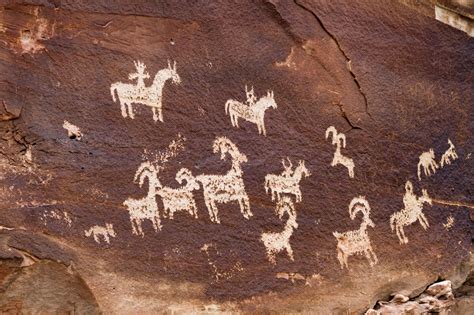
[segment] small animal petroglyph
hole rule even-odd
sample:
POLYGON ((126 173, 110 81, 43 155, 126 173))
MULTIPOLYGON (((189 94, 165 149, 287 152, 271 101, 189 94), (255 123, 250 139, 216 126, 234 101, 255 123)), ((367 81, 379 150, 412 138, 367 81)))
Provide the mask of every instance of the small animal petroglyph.
POLYGON ((302 202, 302 195, 300 187, 300 182, 303 176, 308 178, 311 174, 305 165, 305 161, 301 160, 298 162, 298 166, 293 170, 293 166, 291 160, 287 157, 288 164, 285 163, 285 160, 282 160, 284 170, 281 175, 271 174, 267 174, 265 178, 265 183, 264 185, 266 193, 270 191, 273 201, 276 196, 279 201, 282 194, 293 194, 296 198, 296 202, 302 202))
POLYGON ((100 243, 100 237, 102 237, 103 238, 105 242, 110 243, 110 238, 108 237, 116 237, 116 233, 115 232, 112 224, 106 222, 106 226, 100 226, 96 225, 88 229, 88 230, 84 231, 86 237, 90 237, 93 236, 94 240, 96 243, 100 243))
POLYGON ((455 160, 458 159, 458 156, 455 150, 455 147, 449 138, 448 141, 449 147, 442 156, 440 162, 441 167, 444 167, 444 165, 448 165, 451 164, 451 160, 455 160))
POLYGON ((154 78, 153 82, 149 87, 145 86, 144 79, 150 78, 148 72, 145 72, 146 66, 140 61, 134 62, 137 72, 129 74, 129 80, 138 80, 136 85, 127 83, 117 82, 111 85, 110 91, 114 102, 116 101, 116 95, 117 95, 121 108, 122 115, 124 118, 129 117, 134 119, 134 114, 132 104, 142 104, 151 107, 153 114, 153 120, 163 122, 162 107, 162 102, 163 88, 167 80, 171 79, 173 83, 178 84, 182 81, 176 70, 176 62, 174 62, 172 67, 168 60, 168 67, 159 71, 154 78))
POLYGON ((277 109, 277 105, 274 99, 273 91, 268 91, 266 96, 261 97, 257 102, 254 92, 253 86, 250 91, 248 89, 246 85, 245 88, 247 99, 246 104, 230 99, 225 104, 225 112, 230 116, 232 125, 233 126, 239 128, 238 119, 241 118, 257 125, 259 134, 266 136, 266 132, 264 120, 265 111, 269 108, 277 109))
POLYGON ((325 136, 327 140, 332 133, 332 144, 336 146, 336 150, 332 161, 330 166, 335 166, 339 164, 345 166, 348 170, 349 176, 354 179, 354 163, 352 159, 345 156, 341 154, 341 147, 344 148, 346 147, 346 136, 342 133, 338 133, 334 126, 331 126, 326 129, 325 136))
POLYGON ((59 221, 63 221, 69 227, 73 226, 72 225, 72 220, 68 213, 66 211, 54 210, 48 210, 44 212, 40 218, 41 221, 43 221, 44 225, 47 225, 48 219, 51 219, 59 221))
POLYGON ((294 262, 293 251, 290 244, 290 237, 292 236, 293 232, 298 226, 296 219, 296 212, 291 198, 287 196, 283 196, 277 203, 275 211, 280 219, 282 219, 285 212, 288 216, 288 219, 282 232, 271 232, 262 234, 261 239, 266 249, 268 259, 274 266, 276 263, 276 254, 285 250, 286 250, 288 257, 294 262))
POLYGON ((195 218, 198 218, 197 208, 192 191, 200 189, 199 185, 188 169, 182 168, 176 175, 176 181, 182 185, 184 180, 187 184, 179 188, 172 188, 159 186, 157 193, 162 199, 165 213, 170 219, 173 219, 175 212, 182 211, 186 211, 195 218))
POLYGON ((224 175, 200 175, 196 176, 196 181, 202 184, 203 192, 206 205, 208 209, 211 221, 215 223, 221 223, 218 214, 218 209, 216 203, 227 203, 231 201, 238 201, 240 206, 241 213, 243 214, 244 218, 248 219, 253 215, 250 209, 249 199, 247 195, 242 177, 242 173, 241 164, 248 161, 246 156, 240 152, 235 144, 226 137, 217 137, 213 145, 213 153, 221 152, 221 160, 225 160, 227 155, 231 156, 232 164, 231 169, 224 175))
POLYGON ((362 222, 359 229, 342 233, 334 232, 333 233, 337 240, 337 257, 341 265, 342 270, 344 267, 348 268, 348 257, 354 254, 364 254, 369 262, 371 267, 377 264, 378 260, 372 248, 367 231, 367 226, 375 227, 373 221, 369 218, 371 209, 368 202, 363 195, 352 199, 349 206, 349 212, 351 220, 354 220, 358 212, 362 212, 362 222))
POLYGON ((133 234, 144 236, 141 224, 143 220, 150 220, 155 231, 156 232, 162 228, 156 198, 157 188, 159 184, 156 167, 149 162, 143 162, 138 169, 135 175, 134 180, 135 182, 139 179, 140 188, 143 184, 145 178, 148 178, 148 192, 146 196, 140 199, 129 198, 122 203, 126 206, 130 216, 130 220, 133 234))
POLYGON ((425 189, 422 190, 422 196, 418 197, 414 194, 413 189, 413 184, 408 180, 405 185, 405 194, 403 198, 404 208, 401 210, 392 214, 390 218, 390 224, 392 231, 395 230, 400 241, 400 244, 408 243, 408 238, 405 236, 403 226, 407 226, 413 224, 418 220, 425 231, 429 226, 428 220, 422 212, 423 208, 423 203, 427 203, 432 205, 432 200, 425 189))
POLYGON ((427 152, 423 152, 419 157, 419 162, 417 166, 417 171, 418 179, 421 180, 421 168, 423 167, 424 174, 427 176, 431 176, 432 174, 436 173, 436 171, 439 167, 436 162, 435 159, 435 154, 433 149, 431 149, 427 152))
POLYGON ((210 243, 209 244, 205 244, 201 247, 201 251, 205 252, 209 266, 212 268, 213 275, 216 282, 225 279, 231 279, 236 274, 244 270, 240 261, 238 261, 226 270, 217 267, 215 259, 211 259, 211 255, 218 257, 222 256, 214 244, 210 243), (211 249, 213 249, 213 253, 211 254, 211 249))
POLYGON ((453 216, 450 215, 447 219, 446 223, 443 223, 443 227, 448 231, 453 227, 455 221, 453 216))
POLYGON ((79 128, 65 120, 63 124, 63 128, 67 130, 68 134, 68 136, 70 139, 74 139, 81 140, 82 136, 82 134, 79 128))

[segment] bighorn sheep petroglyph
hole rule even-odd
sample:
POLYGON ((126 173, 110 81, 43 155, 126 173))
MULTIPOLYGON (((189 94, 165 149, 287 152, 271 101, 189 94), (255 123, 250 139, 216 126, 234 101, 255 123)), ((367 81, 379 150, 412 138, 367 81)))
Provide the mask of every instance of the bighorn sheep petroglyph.
POLYGON ((336 150, 332 161, 330 166, 335 166, 339 164, 345 166, 348 170, 349 175, 352 179, 354 176, 354 163, 352 159, 345 156, 341 154, 341 147, 344 148, 346 147, 346 136, 342 133, 338 133, 334 126, 331 126, 326 129, 325 136, 327 140, 332 133, 332 144, 336 146, 336 150))
POLYGON ((176 181, 182 185, 184 180, 187 184, 179 188, 162 187, 160 184, 157 193, 162 199, 165 213, 172 220, 175 212, 182 211, 186 211, 195 218, 198 217, 196 204, 194 198, 192 191, 199 189, 199 185, 188 169, 182 168, 176 175, 176 181))
POLYGON ((162 102, 163 88, 167 80, 171 79, 173 83, 178 84, 182 81, 176 70, 176 62, 174 62, 172 67, 168 60, 168 67, 157 72, 152 84, 149 87, 145 86, 144 79, 150 78, 149 74, 145 71, 146 67, 141 61, 134 62, 137 72, 129 74, 129 80, 137 79, 137 85, 127 83, 117 82, 111 84, 110 90, 114 103, 116 100, 116 95, 117 95, 121 108, 122 116, 125 118, 129 116, 130 118, 134 119, 134 114, 132 106, 133 103, 146 105, 152 108, 153 115, 153 119, 156 123, 157 120, 163 122, 162 107, 162 102))
POLYGON ((432 205, 432 200, 425 189, 422 190, 422 196, 418 197, 414 194, 413 189, 413 184, 408 180, 405 185, 405 194, 403 198, 404 208, 401 210, 392 214, 390 218, 390 224, 392 231, 395 230, 401 244, 408 243, 408 238, 405 236, 403 227, 410 225, 414 223, 418 220, 425 231, 429 226, 428 220, 422 212, 423 208, 423 203, 427 203, 432 205))
POLYGON ((100 235, 104 240, 105 242, 110 243, 110 238, 108 237, 116 237, 116 233, 115 232, 112 224, 106 222, 106 226, 100 226, 96 225, 92 227, 85 231, 84 230, 85 237, 89 237, 93 236, 93 238, 96 243, 100 243, 100 235))
POLYGON ((158 206, 156 200, 157 187, 160 186, 155 166, 151 163, 147 161, 142 163, 135 174, 134 180, 136 182, 138 178, 140 187, 143 185, 145 178, 148 178, 148 193, 145 197, 138 199, 129 198, 122 203, 127 207, 130 216, 130 220, 133 234, 144 236, 141 224, 143 220, 151 220, 155 232, 162 228, 158 210, 158 206))
POLYGON ((231 157, 232 163, 231 169, 225 175, 202 175, 196 176, 196 181, 202 184, 203 192, 206 205, 208 209, 210 218, 212 222, 219 223, 218 210, 216 203, 227 203, 231 201, 238 201, 240 206, 241 213, 243 214, 244 218, 248 219, 253 215, 250 209, 249 199, 245 190, 245 186, 242 178, 242 174, 241 164, 248 161, 246 156, 240 152, 235 144, 225 137, 217 137, 213 143, 213 153, 221 152, 221 161, 226 159, 227 154, 231 157))
POLYGON ((362 212, 362 222, 359 229, 342 233, 336 232, 333 233, 337 240, 337 257, 341 265, 341 268, 348 267, 348 257, 354 254, 364 254, 369 262, 370 266, 374 266, 378 261, 377 257, 373 251, 367 231, 367 226, 375 227, 373 221, 369 218, 371 209, 368 202, 363 195, 352 199, 349 206, 350 219, 354 220, 358 212, 362 212))
POLYGON ((300 160, 297 167, 293 170, 293 166, 291 160, 287 157, 288 163, 287 165, 283 159, 282 161, 284 169, 281 175, 271 174, 267 174, 265 178, 265 183, 264 185, 266 193, 270 191, 273 201, 276 196, 279 201, 282 194, 293 194, 296 198, 296 202, 302 202, 302 195, 300 187, 300 182, 303 176, 308 177, 311 175, 309 171, 305 165, 305 161, 300 160))

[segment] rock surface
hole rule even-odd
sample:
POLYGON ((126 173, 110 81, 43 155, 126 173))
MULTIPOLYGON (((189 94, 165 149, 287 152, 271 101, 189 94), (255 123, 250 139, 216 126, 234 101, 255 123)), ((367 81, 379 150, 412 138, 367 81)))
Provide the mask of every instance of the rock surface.
MULTIPOLYGON (((194 3, 165 2, 27 0, 6 2, 0 10, 0 180, 0 282, 0 311, 33 312, 125 313, 203 311, 361 313, 398 293, 412 299, 438 279, 452 281, 454 292, 463 285, 472 268, 465 267, 472 249, 474 118, 474 41, 462 32, 441 23, 426 13, 431 1, 421 6, 412 1, 218 1, 194 3)), ((469 289, 461 297, 469 301, 469 289)))

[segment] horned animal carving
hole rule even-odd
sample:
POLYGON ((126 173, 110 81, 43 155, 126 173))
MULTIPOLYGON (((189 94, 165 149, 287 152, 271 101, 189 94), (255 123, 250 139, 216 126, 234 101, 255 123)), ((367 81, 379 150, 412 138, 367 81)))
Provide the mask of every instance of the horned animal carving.
POLYGON ((291 198, 287 196, 283 196, 277 203, 275 211, 280 219, 280 221, 285 213, 288 215, 288 219, 283 230, 284 231, 272 233, 262 233, 261 239, 266 249, 268 259, 272 264, 276 264, 276 254, 285 250, 292 261, 294 260, 293 253, 290 243, 290 238, 294 231, 298 226, 296 219, 296 212, 291 198))
POLYGON ((419 157, 419 162, 417 166, 417 171, 418 179, 421 180, 421 168, 423 167, 424 174, 427 176, 431 176, 432 172, 434 174, 439 167, 435 160, 435 154, 433 149, 431 149, 427 152, 423 152, 419 157))
POLYGON ((373 221, 369 218, 371 209, 368 202, 363 195, 352 199, 349 206, 349 211, 350 217, 353 221, 359 212, 363 214, 362 222, 359 229, 342 233, 336 232, 333 233, 337 240, 337 257, 341 265, 342 270, 344 267, 348 268, 348 257, 354 254, 364 254, 369 262, 370 266, 374 266, 378 261, 377 257, 373 251, 367 231, 367 226, 375 227, 373 221))
POLYGON ((174 62, 172 67, 168 60, 168 67, 159 71, 154 78, 153 82, 149 87, 145 86, 144 79, 150 78, 148 72, 145 72, 146 67, 142 62, 138 61, 134 62, 137 72, 129 75, 129 80, 138 80, 136 85, 127 83, 117 82, 112 84, 110 90, 114 103, 116 100, 116 95, 117 95, 121 108, 122 115, 124 118, 129 117, 134 119, 134 114, 132 104, 142 104, 151 107, 153 114, 153 119, 156 123, 157 120, 163 122, 162 107, 162 100, 163 88, 166 81, 171 79, 173 83, 178 84, 182 81, 176 70, 176 62, 174 62))
POLYGON ((349 175, 352 179, 354 176, 354 163, 352 159, 345 156, 341 154, 341 147, 344 148, 346 147, 346 136, 342 133, 338 133, 334 126, 331 126, 326 129, 325 136, 327 140, 332 133, 332 144, 336 146, 336 150, 332 161, 330 166, 335 166, 339 164, 345 166, 348 170, 349 175))
POLYGON ((91 237, 91 235, 96 243, 100 243, 100 237, 102 237, 103 238, 105 242, 110 243, 110 237, 116 237, 116 233, 115 232, 112 224, 108 223, 106 223, 105 227, 96 225, 92 227, 85 231, 84 232, 84 233, 86 237, 91 237))
POLYGON ((448 139, 449 148, 448 148, 442 156, 441 161, 440 160, 441 167, 444 167, 445 163, 447 165, 451 164, 451 160, 456 160, 458 157, 457 153, 456 153, 454 144, 452 143, 450 139, 448 139))
POLYGON ((204 199, 209 212, 210 220, 215 223, 220 223, 218 212, 217 203, 227 203, 233 201, 238 201, 240 206, 240 211, 247 220, 253 215, 250 209, 249 199, 245 190, 245 186, 242 177, 242 173, 241 164, 247 162, 247 157, 238 150, 237 146, 226 137, 217 137, 213 143, 213 153, 221 152, 221 160, 225 160, 227 155, 231 157, 232 163, 231 169, 225 175, 202 175, 196 176, 196 181, 202 184, 204 199))
POLYGON ((188 169, 182 168, 176 175, 176 180, 179 184, 183 184, 183 181, 188 182, 183 186, 179 188, 162 187, 160 184, 157 194, 162 198, 165 214, 167 214, 170 219, 173 219, 175 211, 186 211, 195 218, 198 217, 196 204, 194 198, 192 191, 199 189, 199 185, 188 169))
POLYGON ((300 187, 300 182, 303 176, 309 177, 311 174, 305 165, 305 161, 301 160, 298 162, 298 166, 293 170, 293 166, 291 160, 287 157, 288 164, 286 164, 285 160, 282 160, 284 170, 281 175, 271 174, 266 175, 264 185, 266 193, 270 191, 273 201, 276 196, 279 201, 282 194, 293 194, 296 198, 296 202, 302 202, 302 195, 300 187))
POLYGON ((422 196, 418 197, 414 194, 413 189, 413 184, 408 180, 405 185, 405 194, 403 198, 404 208, 401 210, 392 214, 390 218, 390 224, 392 231, 395 230, 401 244, 408 243, 408 238, 405 236, 403 227, 410 225, 414 223, 418 220, 425 231, 429 226, 427 219, 422 211, 423 209, 423 203, 427 203, 432 205, 432 200, 425 189, 422 190, 422 196))
POLYGON ((127 207, 130 217, 133 234, 144 236, 141 224, 143 220, 151 220, 155 232, 162 228, 158 210, 158 206, 156 200, 157 187, 160 186, 155 166, 148 162, 143 162, 138 169, 134 178, 135 183, 139 179, 140 188, 143 185, 145 178, 148 178, 148 193, 145 197, 138 199, 129 198, 122 203, 127 207))
POLYGON ((239 128, 238 119, 241 118, 257 125, 258 130, 259 134, 266 136, 266 132, 264 120, 265 111, 269 108, 277 109, 277 105, 274 99, 274 95, 272 91, 267 92, 267 95, 262 97, 257 101, 254 92, 253 86, 250 91, 248 89, 246 85, 245 87, 247 98, 246 104, 240 102, 235 100, 229 99, 225 104, 225 108, 226 114, 230 115, 232 126, 239 128))

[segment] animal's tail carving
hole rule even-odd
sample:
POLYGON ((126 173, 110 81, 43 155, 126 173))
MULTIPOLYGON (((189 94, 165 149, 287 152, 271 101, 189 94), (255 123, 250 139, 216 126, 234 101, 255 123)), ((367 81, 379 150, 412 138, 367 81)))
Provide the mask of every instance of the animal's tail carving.
POLYGON ((390 218, 390 226, 392 231, 396 230, 395 229, 395 218, 396 220, 395 214, 391 214, 393 215, 390 218))
POLYGON ((232 102, 233 101, 229 100, 225 103, 225 110, 226 114, 228 114, 229 108, 232 102))

